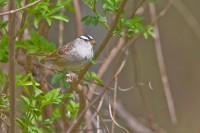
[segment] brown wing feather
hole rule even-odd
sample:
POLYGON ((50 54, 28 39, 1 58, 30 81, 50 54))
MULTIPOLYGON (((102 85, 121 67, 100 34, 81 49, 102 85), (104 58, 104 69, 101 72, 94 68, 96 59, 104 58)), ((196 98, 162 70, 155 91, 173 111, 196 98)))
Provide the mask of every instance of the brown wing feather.
POLYGON ((57 59, 64 57, 62 56, 64 55, 69 51, 72 49, 73 49, 74 46, 73 43, 71 43, 71 42, 67 44, 60 48, 56 51, 52 53, 47 54, 46 57, 46 58, 50 58, 57 59))

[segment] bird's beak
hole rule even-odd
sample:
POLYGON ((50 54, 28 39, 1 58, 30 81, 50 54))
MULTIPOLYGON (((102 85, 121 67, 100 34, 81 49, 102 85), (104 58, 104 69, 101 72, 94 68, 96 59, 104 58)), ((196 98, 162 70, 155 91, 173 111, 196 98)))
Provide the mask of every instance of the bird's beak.
POLYGON ((91 40, 90 42, 89 40, 90 44, 95 44, 97 42, 95 40, 91 40))

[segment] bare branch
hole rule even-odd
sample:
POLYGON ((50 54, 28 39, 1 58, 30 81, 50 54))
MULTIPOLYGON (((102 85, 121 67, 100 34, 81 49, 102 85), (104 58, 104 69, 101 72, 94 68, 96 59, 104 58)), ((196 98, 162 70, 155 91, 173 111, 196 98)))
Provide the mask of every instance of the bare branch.
POLYGON ((77 37, 83 34, 83 29, 81 21, 81 10, 79 0, 73 0, 73 4, 76 10, 75 13, 75 25, 76 23, 75 27, 76 31, 76 35, 77 37))
MULTIPOLYGON (((58 27, 59 25, 59 37, 58 41, 59 43, 59 47, 62 47, 63 45, 63 37, 64 25, 64 21, 60 20, 59 23, 58 27)), ((60 13, 63 14, 64 12, 64 10, 61 10, 60 13)))
POLYGON ((109 110, 110 116, 112 120, 115 124, 116 125, 120 128, 127 132, 128 133, 130 132, 125 128, 117 123, 114 118, 112 114, 111 107, 110 103, 109 105, 109 110))
MULTIPOLYGON (((161 46, 161 42, 160 38, 158 25, 156 21, 155 23, 154 32, 156 35, 155 41, 155 45, 157 56, 158 64, 160 72, 162 82, 164 89, 165 94, 167 102, 170 115, 171 119, 173 123, 176 123, 177 121, 175 110, 174 104, 169 84, 166 70, 164 60, 161 46)), ((152 20, 155 20, 156 18, 156 13, 155 6, 153 4, 149 4, 150 12, 152 20)))
MULTIPOLYGON (((15 13, 11 13, 13 14, 9 14, 9 19, 8 32, 8 36, 9 54, 9 80, 10 98, 10 125, 9 132, 11 133, 15 133, 16 131, 16 97, 15 74, 15 48, 14 44, 15 40, 15 13)), ((15 0, 9 0, 9 10, 14 10, 15 8, 15 0)))
POLYGON ((17 12, 25 9, 35 5, 36 4, 42 1, 43 0, 38 0, 32 3, 22 7, 14 10, 12 8, 10 11, 6 12, 0 13, 0 16, 6 15, 13 14, 17 12))
POLYGON ((134 131, 138 133, 154 133, 151 129, 139 121, 138 121, 136 117, 135 117, 125 110, 123 106, 117 102, 116 105, 116 113, 121 120, 125 120, 124 121, 129 128, 134 131))

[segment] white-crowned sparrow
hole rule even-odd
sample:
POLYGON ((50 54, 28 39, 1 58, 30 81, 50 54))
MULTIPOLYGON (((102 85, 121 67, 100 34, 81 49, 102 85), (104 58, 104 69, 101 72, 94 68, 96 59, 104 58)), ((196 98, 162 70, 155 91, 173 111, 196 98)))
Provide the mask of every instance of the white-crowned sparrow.
POLYGON ((70 42, 60 48, 56 51, 51 53, 43 54, 39 54, 37 55, 44 56, 46 57, 42 60, 49 66, 50 64, 50 68, 57 71, 68 71, 80 69, 82 67, 87 63, 93 58, 93 47, 92 45, 96 43, 92 36, 88 35, 83 35, 72 41, 70 42))

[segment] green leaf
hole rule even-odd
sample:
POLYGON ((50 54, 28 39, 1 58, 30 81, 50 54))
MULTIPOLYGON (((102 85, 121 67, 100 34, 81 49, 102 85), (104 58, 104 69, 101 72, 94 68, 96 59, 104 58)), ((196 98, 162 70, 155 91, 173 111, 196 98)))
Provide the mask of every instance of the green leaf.
POLYGON ((95 72, 87 72, 84 76, 85 79, 88 80, 93 80, 97 82, 98 84, 103 85, 104 85, 103 81, 98 77, 97 76, 95 72))
POLYGON ((103 23, 107 23, 107 20, 105 16, 99 16, 98 21, 103 23))
POLYGON ((92 9, 94 9, 94 4, 95 0, 82 0, 86 5, 92 9))
POLYGON ((0 43, 0 62, 7 63, 8 61, 8 37, 9 36, 5 35, 1 38, 0 43))
POLYGON ((103 9, 106 11, 110 11, 116 13, 118 10, 119 5, 121 1, 122 0, 103 0, 103 9))
POLYGON ((69 22, 69 18, 68 17, 64 15, 58 14, 59 15, 50 16, 55 19, 60 20, 67 22, 69 22))
POLYGON ((54 73, 52 80, 51 79, 51 84, 55 84, 62 80, 64 77, 65 79, 65 75, 67 74, 63 73, 56 73, 55 75, 54 73))
POLYGON ((63 99, 64 98, 71 98, 75 100, 75 96, 71 93, 65 93, 61 95, 58 97, 63 99))
POLYGON ((90 25, 91 24, 95 26, 98 25, 99 21, 101 23, 107 23, 107 21, 106 17, 100 16, 86 16, 84 17, 80 20, 86 24, 86 25, 90 25))
POLYGON ((17 123, 22 127, 24 127, 25 124, 24 123, 23 119, 17 118, 16 119, 17 123))
POLYGON ((22 95, 21 96, 21 97, 26 104, 29 105, 30 105, 30 102, 28 98, 22 95))
POLYGON ((22 41, 18 41, 14 44, 16 44, 16 47, 21 47, 26 49, 27 54, 32 54, 40 52, 41 53, 47 53, 55 51, 56 47, 57 46, 53 43, 48 42, 43 36, 39 35, 39 33, 33 30, 31 30, 30 35, 30 39, 27 39, 22 41))
POLYGON ((42 106, 44 106, 50 104, 58 104, 62 101, 61 100, 58 96, 59 96, 59 91, 60 93, 61 88, 57 88, 59 89, 54 89, 50 91, 44 96, 45 100, 42 101, 42 106))
POLYGON ((56 5, 58 6, 51 7, 50 10, 50 14, 48 15, 51 15, 59 11, 65 7, 62 5, 56 5))
POLYGON ((35 91, 34 97, 36 97, 41 94, 43 93, 43 91, 37 88, 34 89, 35 91))
POLYGON ((0 7, 3 7, 8 4, 8 0, 0 0, 0 7))

